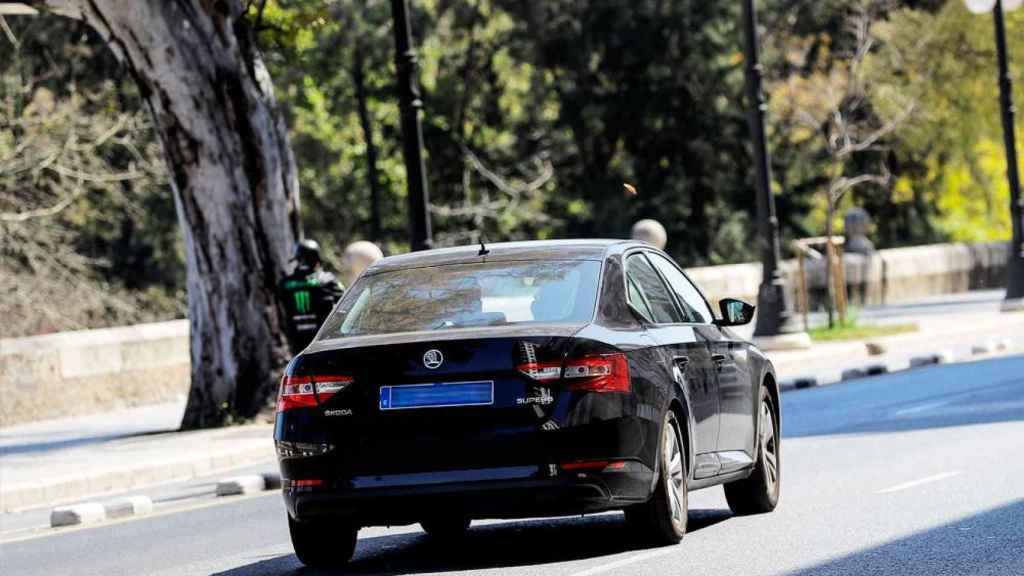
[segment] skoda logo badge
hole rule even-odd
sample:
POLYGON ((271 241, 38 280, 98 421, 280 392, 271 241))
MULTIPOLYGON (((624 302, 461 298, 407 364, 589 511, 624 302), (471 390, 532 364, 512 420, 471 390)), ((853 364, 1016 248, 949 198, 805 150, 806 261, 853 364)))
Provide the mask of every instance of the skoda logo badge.
POLYGON ((442 353, 436 349, 431 349, 424 353, 423 358, 423 363, 426 368, 431 369, 438 369, 443 363, 444 359, 442 353))

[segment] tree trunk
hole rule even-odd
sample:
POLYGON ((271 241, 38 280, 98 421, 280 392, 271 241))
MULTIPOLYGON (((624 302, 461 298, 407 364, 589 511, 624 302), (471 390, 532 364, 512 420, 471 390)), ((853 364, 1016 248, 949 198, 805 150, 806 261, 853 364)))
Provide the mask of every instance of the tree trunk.
POLYGON ((371 239, 375 242, 381 242, 382 238, 380 204, 380 187, 377 168, 377 148, 374 140, 373 127, 368 107, 368 96, 365 84, 365 47, 362 39, 357 39, 352 73, 359 119, 363 133, 366 146, 367 178, 370 191, 370 206, 371 210, 370 221, 371 239))
POLYGON ((188 303, 191 332, 191 388, 182 427, 187 429, 220 425, 229 417, 255 416, 275 389, 275 375, 288 357, 276 295, 276 282, 286 270, 288 249, 298 228, 298 189, 295 165, 282 119, 276 113, 270 80, 256 49, 239 0, 46 0, 45 4, 57 14, 84 20, 100 33, 134 77, 153 116, 167 161, 176 205, 186 244, 188 303))

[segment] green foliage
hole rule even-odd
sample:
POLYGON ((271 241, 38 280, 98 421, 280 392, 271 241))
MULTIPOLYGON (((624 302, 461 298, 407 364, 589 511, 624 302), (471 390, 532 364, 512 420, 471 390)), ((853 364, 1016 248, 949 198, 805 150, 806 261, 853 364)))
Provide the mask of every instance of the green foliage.
MULTIPOLYGON (((884 107, 887 92, 911 93, 919 103, 916 119, 900 132, 893 146, 893 156, 900 169, 891 200, 896 207, 923 205, 930 207, 927 215, 938 234, 955 241, 987 241, 1009 239, 1011 232, 1009 214, 1009 189, 1006 177, 1006 162, 999 108, 995 48, 991 16, 978 16, 968 13, 962 2, 950 2, 934 14, 903 10, 893 15, 882 31, 882 38, 896 49, 901 58, 874 61, 872 73, 889 79, 883 91, 874 98, 884 107)), ((1007 34, 1014 77, 1024 78, 1024 11, 1006 13, 1007 34)), ((1018 122, 1017 141, 1024 142, 1024 135, 1018 122)), ((901 230, 886 230, 888 236, 899 237, 901 230)))
MULTIPOLYGON (((556 237, 625 237, 635 219, 656 217, 669 231, 669 251, 686 266, 756 260, 752 165, 749 149, 739 3, 701 0, 411 0, 412 23, 419 60, 428 175, 437 244, 556 237), (636 186, 637 196, 625 193, 624 182, 636 186)), ((822 192, 839 179, 886 169, 893 177, 851 188, 837 209, 863 205, 875 219, 878 247, 951 240, 989 240, 1009 237, 1008 196, 1002 150, 991 17, 968 15, 960 0, 760 0, 759 5, 770 106, 769 131, 775 189, 784 239, 821 234, 827 216, 822 192), (839 163, 829 149, 835 105, 862 134, 886 125, 902 113, 913 102, 913 113, 867 150, 839 163), (849 22, 862 6, 871 6, 873 44, 858 66, 851 66, 859 39, 849 22), (866 88, 850 92, 851 78, 866 88)), ((104 296, 85 307, 94 312, 62 324, 60 312, 23 332, 114 322, 182 313, 183 268, 179 236, 157 144, 135 88, 95 35, 66 19, 8 19, 22 47, 0 38, 3 113, 0 132, 0 213, 41 210, 72 200, 50 217, 3 223, 3 278, 23 287, 60 272, 64 283, 104 296), (88 173, 133 177, 101 182, 63 176, 41 165, 55 148, 88 173), (71 133, 81 140, 77 151, 61 147, 71 133), (12 172, 12 159, 35 168, 12 172)), ((391 253, 407 250, 406 181, 401 144, 389 0, 263 0, 250 2, 249 13, 285 116, 299 170, 305 233, 321 241, 329 264, 337 265, 343 245, 358 239, 374 240, 391 253)), ((1008 38, 1017 79, 1024 76, 1024 9, 1008 15, 1008 38)), ((0 311, 28 317, 44 296, 22 289, 20 308, 0 311)))
MULTIPOLYGON (((440 245, 470 241, 481 232, 491 241, 568 236, 626 236, 632 221, 646 216, 662 219, 674 240, 670 249, 689 263, 736 261, 753 256, 748 232, 751 228, 750 176, 734 167, 748 164, 737 6, 694 1, 652 2, 527 3, 461 0, 413 3, 425 106, 424 126, 436 235, 440 245), (628 181, 641 191, 637 198, 627 196, 621 186, 628 181)), ((399 251, 405 247, 404 174, 400 148, 389 2, 272 2, 264 8, 261 37, 279 93, 289 112, 305 198, 308 231, 334 249, 352 239, 369 237, 367 139, 358 121, 359 95, 353 88, 352 71, 362 56, 377 153, 377 168, 386 203, 379 241, 399 251), (315 29, 312 45, 299 30, 315 29)))
MULTIPOLYGON (((1009 196, 999 114, 995 48, 991 16, 970 15, 960 0, 920 2, 856 2, 820 3, 805 11, 801 2, 780 2, 774 18, 783 18, 801 33, 791 34, 779 25, 773 26, 768 57, 773 78, 771 119, 778 179, 800 211, 781 209, 784 225, 798 235, 820 234, 824 227, 826 204, 813 193, 826 187, 835 174, 821 137, 830 116, 829 97, 846 89, 841 76, 837 81, 836 70, 848 64, 855 35, 843 23, 855 6, 867 4, 882 6, 872 27, 874 43, 857 75, 868 87, 865 100, 857 103, 853 122, 875 127, 895 120, 912 104, 914 112, 858 159, 844 166, 845 177, 876 171, 881 164, 892 176, 885 185, 874 183, 858 187, 845 197, 838 211, 853 205, 865 207, 876 221, 876 245, 883 247, 943 241, 1001 240, 1009 238, 1009 196), (820 125, 801 121, 801 116, 814 118, 820 125)), ((1007 36, 1017 77, 1024 76, 1024 10, 1007 14, 1007 36)))
POLYGON ((861 324, 853 318, 843 323, 838 323, 832 327, 825 326, 811 329, 808 332, 812 340, 819 342, 836 342, 862 340, 915 332, 920 328, 915 324, 861 324))

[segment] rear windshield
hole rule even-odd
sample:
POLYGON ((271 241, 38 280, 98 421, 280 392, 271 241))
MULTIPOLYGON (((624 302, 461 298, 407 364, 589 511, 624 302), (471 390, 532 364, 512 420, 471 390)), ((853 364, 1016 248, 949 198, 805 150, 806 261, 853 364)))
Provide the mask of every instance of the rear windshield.
POLYGON ((342 301, 325 323, 319 335, 321 340, 347 336, 529 323, 583 323, 591 321, 597 295, 601 263, 597 261, 521 261, 463 264, 391 271, 362 278, 345 295, 342 301))

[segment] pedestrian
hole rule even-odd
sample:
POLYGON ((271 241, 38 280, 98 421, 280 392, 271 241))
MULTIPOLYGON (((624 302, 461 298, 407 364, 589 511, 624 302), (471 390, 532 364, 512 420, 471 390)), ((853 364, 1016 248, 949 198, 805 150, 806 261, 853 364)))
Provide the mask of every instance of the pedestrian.
POLYGON ((351 286, 363 271, 379 259, 383 258, 383 254, 380 248, 372 242, 366 241, 357 241, 350 244, 345 248, 342 259, 343 263, 343 278, 347 286, 351 286))
POLYGON ((323 269, 318 242, 310 239, 303 239, 296 244, 293 259, 296 263, 295 268, 291 274, 282 279, 279 286, 281 297, 287 311, 287 334, 291 351, 294 355, 307 347, 343 293, 344 288, 333 275, 323 269))
POLYGON ((657 221, 652 219, 645 219, 636 222, 632 228, 631 235, 632 239, 643 241, 654 246, 659 249, 664 249, 667 243, 667 232, 663 225, 657 221))

